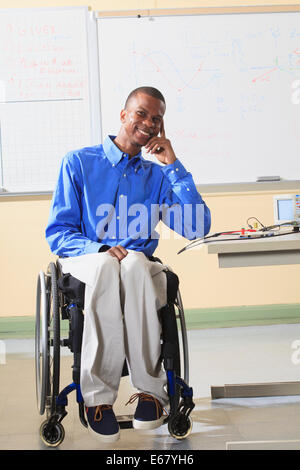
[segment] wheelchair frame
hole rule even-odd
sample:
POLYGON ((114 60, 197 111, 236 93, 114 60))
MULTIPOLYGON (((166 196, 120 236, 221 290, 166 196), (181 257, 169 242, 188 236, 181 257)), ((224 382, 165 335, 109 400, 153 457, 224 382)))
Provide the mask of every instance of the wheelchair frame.
MULTIPOLYGON (((67 414, 68 396, 72 391, 76 391, 76 398, 79 409, 79 417, 83 426, 87 427, 83 399, 80 388, 80 368, 81 346, 84 316, 80 307, 73 301, 67 298, 58 287, 58 279, 62 275, 58 261, 49 263, 46 274, 40 270, 37 282, 35 331, 35 360, 36 394, 38 411, 42 416, 46 411, 46 419, 40 426, 40 438, 47 446, 55 447, 61 444, 65 436, 65 432, 61 422, 67 414), (67 346, 73 353, 74 360, 73 369, 73 382, 60 391, 60 348, 67 346), (60 333, 60 318, 69 320, 69 337, 61 340, 60 333)), ((192 399, 194 390, 188 385, 189 379, 189 367, 188 346, 185 319, 181 296, 178 288, 174 299, 161 309, 162 330, 165 336, 162 346, 162 358, 167 377, 167 387, 170 403, 170 411, 164 422, 168 424, 168 429, 171 436, 177 439, 184 439, 190 434, 192 427, 192 422, 190 414, 195 405, 192 399), (180 378, 180 350, 177 324, 179 319, 180 324, 183 352, 184 378, 180 378)), ((117 416, 120 428, 132 428, 132 420, 117 416)), ((128 375, 125 362, 122 375, 128 375)), ((161 261, 157 258, 152 260, 161 261)))

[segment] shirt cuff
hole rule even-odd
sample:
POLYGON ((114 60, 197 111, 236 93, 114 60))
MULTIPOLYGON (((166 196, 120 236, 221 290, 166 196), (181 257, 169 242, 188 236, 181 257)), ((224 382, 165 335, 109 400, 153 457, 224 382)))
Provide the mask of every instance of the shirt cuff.
POLYGON ((171 183, 175 183, 179 180, 183 178, 187 175, 187 171, 186 170, 180 161, 178 159, 173 163, 160 168, 162 169, 161 170, 171 183))
POLYGON ((104 252, 108 251, 111 247, 111 246, 103 244, 99 249, 98 252, 104 252))

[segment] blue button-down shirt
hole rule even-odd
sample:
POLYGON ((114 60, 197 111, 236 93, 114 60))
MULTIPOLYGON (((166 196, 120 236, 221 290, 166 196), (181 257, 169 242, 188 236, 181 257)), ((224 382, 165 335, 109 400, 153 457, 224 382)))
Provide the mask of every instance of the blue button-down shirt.
POLYGON ((53 196, 48 224, 46 230, 46 237, 52 252, 60 256, 76 256, 98 252, 103 245, 115 246, 119 244, 128 249, 144 252, 148 256, 152 255, 158 244, 159 234, 154 230, 160 219, 181 235, 191 240, 206 235, 210 228, 210 211, 197 191, 191 175, 186 170, 178 159, 172 164, 163 166, 144 159, 140 153, 129 159, 129 155, 122 152, 113 142, 114 137, 108 136, 102 145, 90 147, 68 153, 63 159, 56 187, 53 196))

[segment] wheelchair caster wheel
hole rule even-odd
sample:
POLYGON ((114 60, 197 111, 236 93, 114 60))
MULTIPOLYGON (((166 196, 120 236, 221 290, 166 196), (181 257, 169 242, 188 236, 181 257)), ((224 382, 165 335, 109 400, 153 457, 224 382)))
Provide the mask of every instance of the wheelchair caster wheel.
POLYGON ((41 424, 40 429, 40 437, 43 442, 48 446, 55 447, 59 445, 63 442, 65 436, 65 432, 63 426, 59 423, 50 424, 49 421, 45 421, 41 424))
POLYGON ((192 421, 190 417, 183 414, 176 414, 168 423, 168 429, 171 436, 177 439, 183 439, 187 437, 191 432, 192 428, 192 421))

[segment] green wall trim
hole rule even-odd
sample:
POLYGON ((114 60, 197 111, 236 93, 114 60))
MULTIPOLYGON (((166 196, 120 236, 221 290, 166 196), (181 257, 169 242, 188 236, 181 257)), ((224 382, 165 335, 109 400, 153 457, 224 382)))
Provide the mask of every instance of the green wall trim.
MULTIPOLYGON (((230 307, 199 309, 185 309, 185 318, 187 329, 197 329, 220 328, 230 327, 264 325, 277 324, 300 323, 300 304, 277 304, 273 305, 237 306, 230 307)), ((0 339, 17 338, 34 338, 35 330, 35 318, 32 316, 22 316, 18 317, 0 317, 0 339)), ((68 329, 68 321, 64 319, 61 323, 62 336, 66 336, 68 329)))
POLYGON ((275 324, 300 323, 300 304, 276 304, 272 305, 239 306, 218 308, 202 309, 185 309, 185 317, 187 329, 196 329, 217 328, 228 327, 249 326, 275 324))
MULTIPOLYGON (((16 339, 29 338, 35 338, 35 316, 18 316, 16 317, 0 317, 0 339, 7 339, 12 338, 16 339)), ((68 321, 64 319, 61 323, 61 331, 66 337, 68 330, 68 321)))

